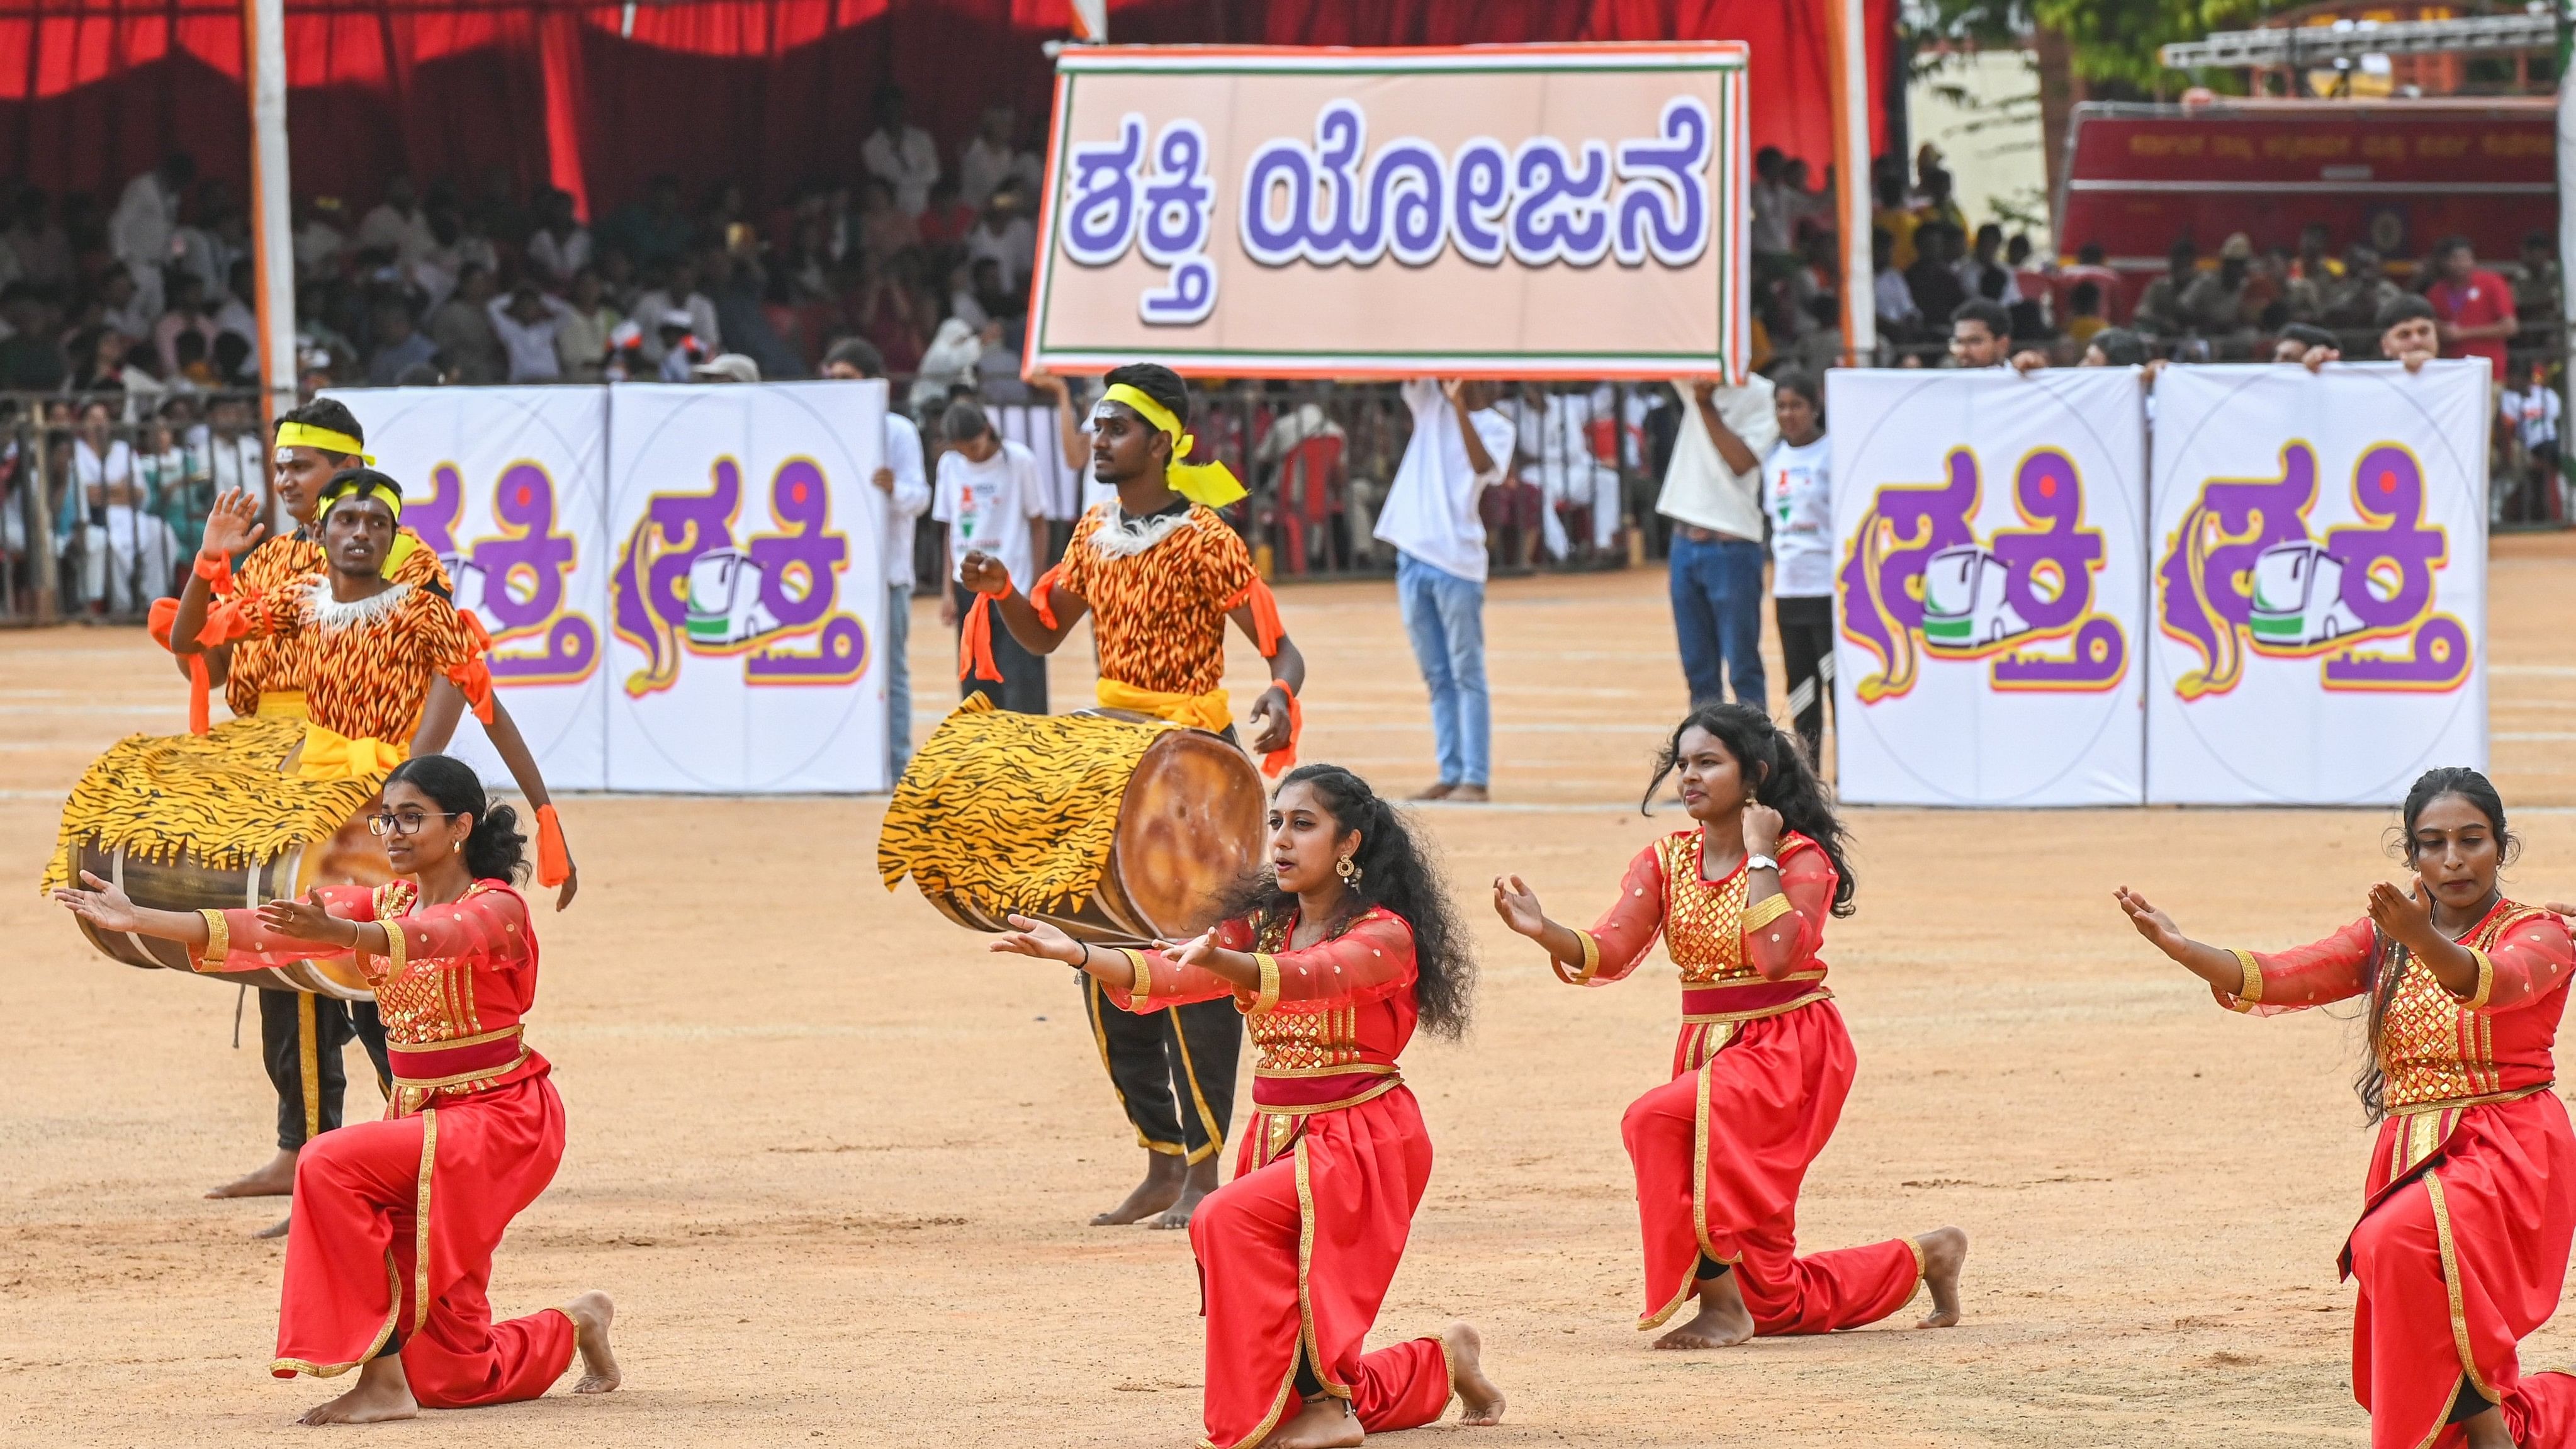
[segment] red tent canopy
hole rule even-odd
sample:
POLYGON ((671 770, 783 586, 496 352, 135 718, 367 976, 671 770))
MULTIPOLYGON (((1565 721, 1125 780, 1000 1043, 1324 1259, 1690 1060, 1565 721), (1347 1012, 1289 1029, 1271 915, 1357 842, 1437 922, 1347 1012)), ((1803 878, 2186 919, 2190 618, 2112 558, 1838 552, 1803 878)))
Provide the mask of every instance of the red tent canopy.
MULTIPOLYGON (((503 167, 517 190, 552 181, 604 205, 633 197, 652 173, 673 172, 692 185, 739 182, 756 202, 775 198, 801 180, 855 174, 876 86, 892 79, 908 92, 914 121, 950 141, 970 133, 984 104, 1009 99, 1034 126, 1045 113, 1052 68, 1040 45, 1070 32, 1067 0, 695 0, 624 7, 545 0, 285 0, 293 190, 370 203, 393 172, 471 180, 503 167)), ((0 0, 0 173, 110 201, 117 187, 173 149, 188 149, 207 173, 239 182, 247 175, 248 118, 241 90, 243 10, 238 0, 0 0)), ((1110 36, 1121 43, 1430 44, 1579 40, 1742 39, 1751 45, 1753 142, 1806 158, 1820 177, 1832 158, 1824 0, 1111 0, 1110 36)), ((1866 0, 1873 150, 1883 149, 1897 0, 1866 0)))

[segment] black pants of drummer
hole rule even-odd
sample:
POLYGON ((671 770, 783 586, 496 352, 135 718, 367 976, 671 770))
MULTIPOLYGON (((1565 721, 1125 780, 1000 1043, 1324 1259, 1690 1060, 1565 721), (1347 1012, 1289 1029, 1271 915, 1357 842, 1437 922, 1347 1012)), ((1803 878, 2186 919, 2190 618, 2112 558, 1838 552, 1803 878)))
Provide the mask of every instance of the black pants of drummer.
POLYGON ((1830 596, 1775 598, 1774 605, 1788 687, 1788 707, 1812 765, 1821 770, 1821 749, 1827 705, 1832 692, 1834 635, 1833 604, 1830 596))
POLYGON ((1244 1019, 1231 997, 1136 1014, 1120 1008, 1106 996, 1095 977, 1081 975, 1086 1007, 1112 1085, 1142 1144, 1151 1152, 1182 1157, 1193 1165, 1221 1152, 1228 1138, 1244 1019))
POLYGON ((380 1092, 389 1094, 390 1070, 383 1027, 374 1002, 351 1002, 294 991, 260 989, 259 996, 263 1058, 277 1097, 277 1141, 281 1150, 298 1150, 309 1136, 340 1127, 346 1080, 342 1049, 355 1036, 375 1066, 380 1092), (307 1097, 308 1052, 313 1093, 307 1097))
POLYGON ((1022 646, 1000 619, 998 608, 993 610, 991 640, 994 663, 1003 677, 999 684, 970 675, 962 682, 961 699, 983 692, 997 709, 1042 715, 1049 713, 1049 695, 1046 659, 1022 646))

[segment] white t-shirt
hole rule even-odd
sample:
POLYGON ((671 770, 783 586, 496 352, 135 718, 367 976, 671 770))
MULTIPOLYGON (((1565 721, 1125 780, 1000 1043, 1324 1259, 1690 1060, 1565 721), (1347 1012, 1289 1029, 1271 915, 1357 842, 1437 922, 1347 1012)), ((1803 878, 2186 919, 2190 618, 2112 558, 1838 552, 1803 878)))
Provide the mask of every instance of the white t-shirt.
POLYGON ((916 423, 898 413, 886 414, 885 464, 895 475, 891 494, 882 495, 884 514, 884 573, 889 586, 909 592, 915 584, 914 541, 918 517, 931 505, 930 487, 925 473, 923 444, 916 423))
POLYGON ((1833 590, 1833 541, 1828 439, 1821 435, 1803 448, 1781 441, 1772 450, 1765 464, 1765 500, 1771 526, 1775 598, 1829 597, 1833 590))
POLYGON ((1471 466, 1456 410, 1434 380, 1414 379, 1403 384, 1403 396, 1413 415, 1413 433, 1376 519, 1374 536, 1413 558, 1456 577, 1480 583, 1487 578, 1489 563, 1479 505, 1482 490, 1502 481, 1512 460, 1517 430, 1512 421, 1490 406, 1469 415, 1492 466, 1481 473, 1471 466))
POLYGON ((2558 427, 2563 405, 2557 392, 2544 386, 2504 393, 2501 408, 2504 421, 2518 430, 2520 442, 2527 448, 2557 441, 2558 427))
MULTIPOLYGON (((1705 423, 1687 382, 1678 386, 1683 416, 1656 506, 1659 513, 1686 524, 1757 542, 1763 538, 1760 467, 1740 474, 1728 467, 1705 423)), ((1756 373, 1741 387, 1718 387, 1712 396, 1711 406, 1757 460, 1765 458, 1778 440, 1772 383, 1756 373)))
POLYGON ((980 551, 1002 560, 1015 587, 1024 593, 1036 582, 1030 520, 1045 517, 1045 494, 1033 455, 1020 443, 1002 439, 997 452, 980 464, 954 448, 940 457, 932 513, 935 520, 949 525, 950 579, 956 579, 967 552, 980 551))

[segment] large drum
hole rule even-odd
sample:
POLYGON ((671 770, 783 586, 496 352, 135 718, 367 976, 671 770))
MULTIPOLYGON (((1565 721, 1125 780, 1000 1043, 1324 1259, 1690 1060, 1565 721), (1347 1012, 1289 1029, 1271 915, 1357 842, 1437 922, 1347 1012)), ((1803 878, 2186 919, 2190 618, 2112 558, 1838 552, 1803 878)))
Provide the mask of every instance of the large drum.
MULTIPOLYGON (((303 736, 299 719, 262 717, 226 722, 205 736, 130 737, 113 747, 86 772, 67 802, 58 850, 45 884, 71 883, 82 870, 118 884, 139 906, 182 911, 252 907, 323 884, 380 884, 393 878, 384 850, 365 822, 381 801, 372 781, 310 782, 280 772, 303 736)), ((355 999, 372 996, 354 962, 304 962, 255 972, 222 974, 209 979, 355 999)), ((101 932, 82 920, 79 928, 104 955, 123 964, 197 974, 178 944, 130 934, 101 932)))
POLYGON ((890 801, 879 843, 879 864, 889 890, 909 873, 933 905, 958 924, 985 931, 1007 931, 1007 914, 1044 918, 1079 939, 1105 945, 1138 945, 1192 935, 1214 924, 1226 895, 1259 871, 1268 803, 1261 779, 1246 754, 1221 736, 1139 717, 1097 712, 1044 716, 992 711, 978 695, 949 716, 917 753, 890 801))

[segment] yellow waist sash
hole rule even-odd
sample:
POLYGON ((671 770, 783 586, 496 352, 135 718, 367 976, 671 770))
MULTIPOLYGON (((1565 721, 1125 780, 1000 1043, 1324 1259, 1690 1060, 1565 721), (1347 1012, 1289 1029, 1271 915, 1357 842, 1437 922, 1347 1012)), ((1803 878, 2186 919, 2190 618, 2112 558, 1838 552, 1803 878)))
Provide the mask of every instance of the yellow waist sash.
POLYGON ((390 771, 408 757, 408 742, 389 742, 373 737, 352 739, 308 720, 297 774, 308 780, 353 780, 390 771))
POLYGON ((288 691, 266 691, 260 695, 256 712, 258 716, 308 718, 306 695, 302 690, 288 691))
POLYGON ((1104 707, 1144 713, 1179 724, 1221 734, 1233 724, 1228 693, 1222 686, 1201 695, 1153 691, 1103 677, 1096 684, 1096 699, 1104 707))

